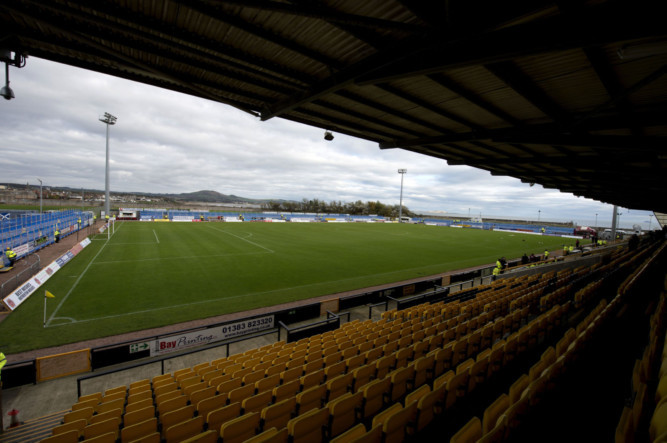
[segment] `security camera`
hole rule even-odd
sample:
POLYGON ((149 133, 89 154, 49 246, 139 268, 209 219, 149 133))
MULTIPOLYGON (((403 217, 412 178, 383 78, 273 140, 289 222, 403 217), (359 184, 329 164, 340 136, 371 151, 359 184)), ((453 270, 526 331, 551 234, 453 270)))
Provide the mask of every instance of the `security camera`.
POLYGON ((334 138, 333 134, 329 131, 325 131, 324 138, 325 140, 330 141, 334 139, 334 138))

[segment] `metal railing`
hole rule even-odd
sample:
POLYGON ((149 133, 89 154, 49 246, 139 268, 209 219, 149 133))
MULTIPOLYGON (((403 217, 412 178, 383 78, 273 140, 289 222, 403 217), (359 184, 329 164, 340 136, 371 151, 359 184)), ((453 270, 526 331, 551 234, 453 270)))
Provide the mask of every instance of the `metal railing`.
POLYGON ((81 397, 81 382, 115 373, 133 369, 144 366, 157 363, 161 363, 161 369, 160 374, 165 374, 164 361, 173 359, 219 347, 226 346, 226 352, 225 356, 229 358, 229 346, 232 344, 259 337, 271 334, 279 333, 279 329, 274 328, 270 330, 261 332, 227 341, 216 342, 202 347, 151 359, 149 360, 132 364, 118 368, 106 370, 101 372, 94 373, 77 378, 77 387, 78 397, 81 397))
POLYGON ((24 263, 27 267, 27 268, 19 272, 1 285, 0 286, 0 299, 4 298, 21 284, 27 281, 29 278, 38 273, 41 268, 41 260, 38 254, 31 254, 26 257, 24 263), (28 265, 27 261, 32 257, 36 257, 36 261, 28 265))

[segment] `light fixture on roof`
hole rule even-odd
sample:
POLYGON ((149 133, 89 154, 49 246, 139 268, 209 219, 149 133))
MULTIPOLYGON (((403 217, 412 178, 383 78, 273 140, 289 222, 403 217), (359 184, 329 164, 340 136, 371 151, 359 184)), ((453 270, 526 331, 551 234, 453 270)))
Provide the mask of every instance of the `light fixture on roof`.
POLYGON ((333 134, 330 131, 326 130, 325 129, 324 138, 324 139, 328 141, 332 141, 334 138, 333 134))
POLYGON ((10 100, 16 97, 12 89, 10 88, 9 83, 9 74, 8 63, 5 63, 5 67, 6 81, 5 86, 3 86, 0 90, 0 95, 6 99, 6 100, 10 100))
POLYGON ((9 50, 4 48, 0 48, 0 62, 5 62, 5 84, 0 90, 0 95, 7 100, 15 99, 15 95, 9 84, 9 65, 11 64, 19 68, 25 66, 25 60, 27 56, 17 52, 13 52, 9 50))

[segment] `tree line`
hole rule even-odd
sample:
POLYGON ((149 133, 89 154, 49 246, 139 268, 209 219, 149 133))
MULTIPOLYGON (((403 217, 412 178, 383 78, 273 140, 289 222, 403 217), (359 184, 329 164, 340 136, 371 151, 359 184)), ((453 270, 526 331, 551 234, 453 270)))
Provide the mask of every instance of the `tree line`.
MULTIPOLYGON (((301 202, 291 201, 270 201, 262 204, 262 209, 277 212, 335 214, 366 215, 375 215, 394 218, 399 216, 400 205, 388 205, 384 204, 379 201, 372 202, 372 201, 363 202, 359 200, 355 202, 350 202, 334 201, 328 202, 317 199, 313 199, 309 200, 304 198, 301 202)), ((402 206, 402 215, 410 217, 416 216, 406 206, 402 206)))

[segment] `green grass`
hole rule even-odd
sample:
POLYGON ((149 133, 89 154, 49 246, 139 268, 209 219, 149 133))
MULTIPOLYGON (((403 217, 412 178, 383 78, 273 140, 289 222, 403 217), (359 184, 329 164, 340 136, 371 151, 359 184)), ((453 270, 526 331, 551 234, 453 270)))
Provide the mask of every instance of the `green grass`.
POLYGON ((0 324, 0 351, 13 353, 149 328, 350 290, 494 262, 501 254, 508 258, 560 248, 565 239, 560 238, 419 225, 377 224, 165 223, 117 223, 115 234, 107 242, 106 235, 98 236, 86 248, 0 324), (47 302, 47 327, 43 329, 44 288, 57 296, 47 302))

